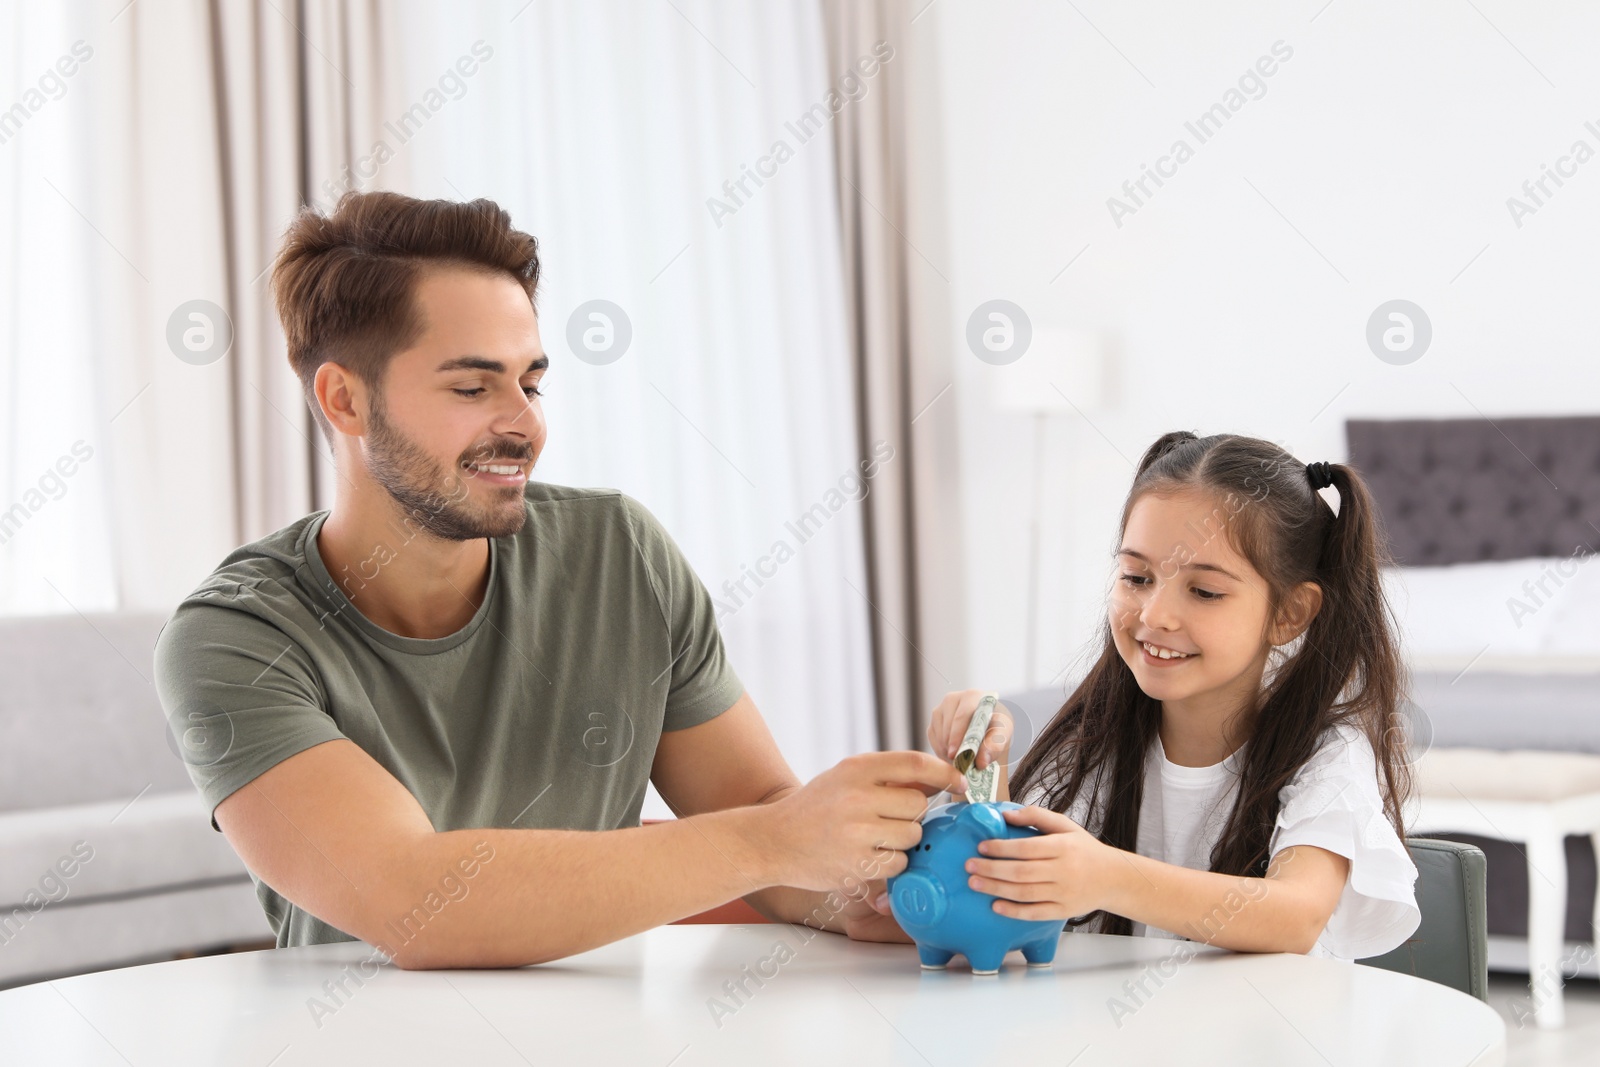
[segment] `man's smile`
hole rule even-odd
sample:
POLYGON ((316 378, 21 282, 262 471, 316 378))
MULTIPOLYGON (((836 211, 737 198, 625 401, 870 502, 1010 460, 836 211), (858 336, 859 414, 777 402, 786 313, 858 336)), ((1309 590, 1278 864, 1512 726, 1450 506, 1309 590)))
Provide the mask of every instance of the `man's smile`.
POLYGON ((526 483, 528 475, 524 463, 475 463, 469 461, 461 463, 462 469, 466 471, 469 478, 495 486, 516 487, 526 483))

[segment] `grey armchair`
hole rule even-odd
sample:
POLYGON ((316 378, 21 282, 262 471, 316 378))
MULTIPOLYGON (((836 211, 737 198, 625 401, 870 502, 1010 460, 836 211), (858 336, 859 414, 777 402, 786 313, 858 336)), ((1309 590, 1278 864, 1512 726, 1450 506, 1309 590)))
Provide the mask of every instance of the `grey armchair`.
POLYGON ((1418 870, 1416 893, 1422 920, 1416 932, 1406 943, 1383 955, 1358 961, 1366 965, 1409 974, 1455 988, 1487 1002, 1486 862, 1484 853, 1476 847, 1451 841, 1409 837, 1406 841, 1418 870))

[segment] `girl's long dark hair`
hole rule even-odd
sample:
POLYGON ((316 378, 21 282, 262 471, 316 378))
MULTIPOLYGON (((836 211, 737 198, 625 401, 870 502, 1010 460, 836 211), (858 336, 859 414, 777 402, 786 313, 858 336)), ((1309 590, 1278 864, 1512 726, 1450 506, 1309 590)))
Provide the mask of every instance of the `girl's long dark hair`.
MULTIPOLYGON (((1338 724, 1353 724, 1365 734, 1375 753, 1386 815, 1404 840, 1401 809, 1411 787, 1399 706, 1403 693, 1403 673, 1393 620, 1381 584, 1381 567, 1389 560, 1371 497, 1357 471, 1343 464, 1328 465, 1339 502, 1338 515, 1311 486, 1306 466, 1272 442, 1233 435, 1198 436, 1181 430, 1161 437, 1146 451, 1123 509, 1118 540, 1136 501, 1147 493, 1202 492, 1217 502, 1229 542, 1253 565, 1269 587, 1269 610, 1275 614, 1300 582, 1316 582, 1323 592, 1320 609, 1285 661, 1269 667, 1258 705, 1247 711, 1252 726, 1244 749, 1237 799, 1210 859, 1211 871, 1242 876, 1265 876, 1281 790, 1314 753, 1325 731, 1338 724)), ((1142 691, 1114 643, 1108 618, 1095 664, 1018 764, 1010 790, 1014 799, 1040 789, 1044 806, 1064 813, 1086 789, 1091 803, 1088 829, 1114 848, 1135 851, 1145 762, 1160 725, 1161 705, 1142 691)), ((1099 917, 1101 932, 1131 934, 1130 919, 1097 911, 1070 924, 1079 926, 1099 917)))

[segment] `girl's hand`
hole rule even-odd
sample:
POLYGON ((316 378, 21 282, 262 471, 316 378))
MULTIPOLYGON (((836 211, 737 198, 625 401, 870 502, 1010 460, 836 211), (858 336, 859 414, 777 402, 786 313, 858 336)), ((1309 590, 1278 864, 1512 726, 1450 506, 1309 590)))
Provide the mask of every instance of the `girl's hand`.
MULTIPOLYGON (((933 712, 927 736, 933 753, 946 760, 953 760, 985 690, 968 690, 948 693, 933 712)), ((997 704, 990 720, 990 725, 977 753, 975 766, 981 769, 996 761, 1004 765, 1009 763, 1010 742, 1013 735, 1013 721, 1002 705, 997 704)))
POLYGON ((992 839, 979 842, 980 857, 968 861, 969 884, 974 890, 998 897, 992 908, 996 913, 1024 920, 1065 920, 1103 908, 1118 852, 1063 815, 1035 805, 1002 813, 1011 825, 1030 826, 1043 831, 1041 836, 1015 839, 992 839))

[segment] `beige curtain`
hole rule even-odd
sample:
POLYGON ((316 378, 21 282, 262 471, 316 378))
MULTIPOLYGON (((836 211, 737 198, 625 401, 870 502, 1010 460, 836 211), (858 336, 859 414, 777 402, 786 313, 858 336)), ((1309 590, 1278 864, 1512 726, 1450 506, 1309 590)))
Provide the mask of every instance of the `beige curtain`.
POLYGON ((299 0, 298 4, 265 0, 210 0, 212 69, 217 102, 228 289, 236 337, 230 365, 239 541, 256 539, 315 509, 332 506, 334 472, 327 444, 317 432, 296 379, 288 367, 281 331, 269 295, 269 266, 285 227, 303 203, 329 210, 343 190, 396 183, 395 162, 377 162, 382 123, 401 95, 395 81, 393 23, 376 0, 299 0))
POLYGON ((863 507, 880 745, 885 748, 923 747, 928 712, 946 690, 966 687, 958 514, 954 510, 958 431, 951 389, 949 283, 938 226, 943 193, 936 178, 911 160, 937 158, 929 119, 937 103, 931 33, 923 44, 912 21, 917 13, 899 0, 823 0, 832 72, 837 78, 884 41, 894 50, 862 97, 842 109, 834 122, 842 246, 856 377, 859 446, 864 457, 879 440, 893 444, 896 459, 885 465, 863 507))
POLYGON ((385 9, 374 0, 187 0, 173 3, 129 5, 82 30, 94 48, 91 84, 95 165, 58 190, 106 246, 93 260, 99 420, 91 440, 108 476, 111 569, 120 610, 166 609, 237 546, 332 503, 334 471, 290 368, 268 290, 268 268, 285 227, 303 202, 328 207, 344 188, 405 187, 400 162, 363 166, 396 102, 385 9), (169 342, 170 316, 195 299, 222 306, 232 323, 233 347, 213 362, 178 359, 169 342))

